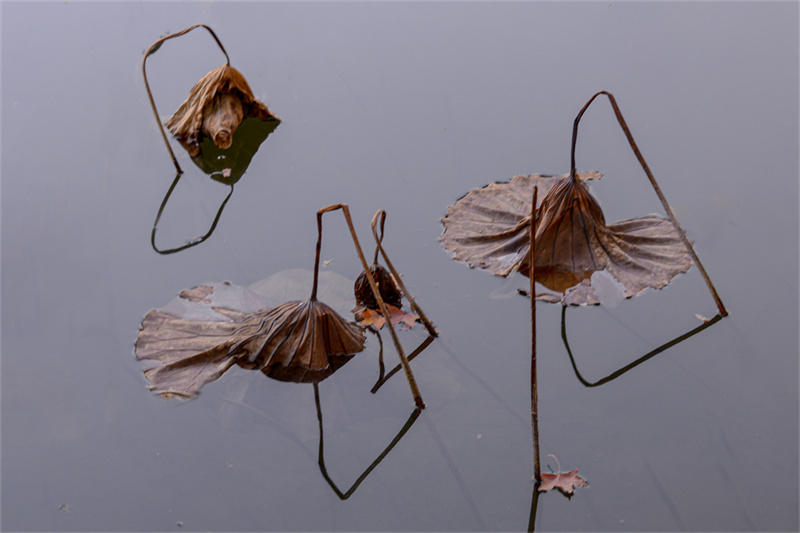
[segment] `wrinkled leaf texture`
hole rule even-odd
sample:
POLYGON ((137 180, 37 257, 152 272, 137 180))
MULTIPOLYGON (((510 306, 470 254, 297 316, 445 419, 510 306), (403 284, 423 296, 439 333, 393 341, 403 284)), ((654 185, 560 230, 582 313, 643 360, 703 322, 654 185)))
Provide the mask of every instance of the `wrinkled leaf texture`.
POLYGON ((602 211, 583 181, 601 178, 601 173, 591 172, 574 176, 519 175, 505 183, 492 183, 481 189, 474 189, 451 206, 442 221, 445 229, 440 239, 445 249, 454 253, 455 259, 504 277, 516 270, 528 277, 530 268, 528 257, 532 190, 538 185, 540 201, 536 211, 537 221, 535 262, 536 266, 536 281, 557 294, 538 296, 542 300, 570 305, 591 305, 601 303, 592 285, 594 272, 608 272, 621 286, 627 299, 647 288, 660 289, 667 285, 677 274, 685 272, 692 266, 690 255, 670 221, 655 214, 607 225, 602 211))
POLYGON ((289 302, 272 309, 254 309, 262 306, 263 301, 245 288, 226 283, 207 284, 182 292, 179 297, 161 309, 149 311, 143 320, 134 349, 135 355, 145 366, 145 376, 151 384, 151 389, 164 396, 193 397, 207 383, 217 379, 235 364, 248 369, 257 369, 269 376, 283 381, 308 382, 319 381, 326 378, 347 362, 352 355, 364 349, 365 336, 358 326, 345 320, 324 303, 310 300, 289 302))
MULTIPOLYGON (((266 105, 256 99, 248 83, 242 74, 234 68, 226 64, 211 71, 198 81, 191 90, 188 97, 165 123, 170 132, 176 137, 192 157, 198 155, 200 151, 198 139, 203 127, 205 115, 214 105, 218 106, 222 105, 227 101, 219 97, 229 95, 237 99, 241 104, 243 115, 236 124, 237 128, 243 118, 250 117, 257 117, 263 120, 279 120, 268 109, 266 105)), ((212 132, 211 137, 216 137, 212 132)))

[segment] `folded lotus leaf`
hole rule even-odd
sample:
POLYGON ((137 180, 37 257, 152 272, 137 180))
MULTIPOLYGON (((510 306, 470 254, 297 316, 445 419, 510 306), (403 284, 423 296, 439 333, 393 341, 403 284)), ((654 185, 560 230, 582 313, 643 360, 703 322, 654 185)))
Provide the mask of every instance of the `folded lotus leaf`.
MULTIPOLYGON (((454 253, 454 259, 465 262, 471 267, 488 270, 499 276, 505 277, 515 270, 526 256, 528 250, 532 192, 534 186, 538 186, 539 204, 554 185, 569 175, 558 176, 535 174, 529 176, 517 175, 508 182, 494 182, 480 189, 473 189, 448 208, 447 214, 442 220, 445 229, 440 239, 445 249, 454 253)), ((581 180, 598 179, 603 175, 597 172, 579 174, 581 180)))
POLYGON ((231 354, 237 355, 237 363, 244 368, 260 370, 269 376, 280 380, 301 382, 318 381, 328 376, 348 361, 352 355, 363 350, 366 338, 362 330, 355 324, 347 321, 327 305, 314 299, 287 302, 267 312, 260 313, 249 318, 242 324, 238 334, 243 340, 231 348, 231 354))
POLYGON ((213 140, 218 147, 226 149, 232 145, 234 132, 244 118, 253 116, 265 120, 278 120, 264 104, 257 100, 244 76, 234 68, 227 64, 211 71, 198 81, 191 90, 188 97, 165 123, 171 132, 194 158, 200 152, 198 138, 201 132, 213 140))
POLYGON ((517 269, 524 275, 529 276, 528 256, 532 189, 538 184, 541 199, 536 211, 537 221, 535 261, 536 265, 536 281, 548 289, 561 294, 560 298, 544 297, 545 301, 558 301, 566 305, 589 305, 601 303, 595 291, 593 273, 607 271, 620 285, 627 299, 647 288, 662 289, 678 274, 688 271, 692 263, 690 255, 673 224, 663 217, 651 215, 606 226, 603 212, 582 181, 601 177, 597 172, 589 175, 551 177, 539 176, 518 176, 504 184, 492 184, 480 190, 473 190, 451 207, 443 220, 445 231, 441 238, 445 249, 455 252, 455 258, 504 277, 517 269))

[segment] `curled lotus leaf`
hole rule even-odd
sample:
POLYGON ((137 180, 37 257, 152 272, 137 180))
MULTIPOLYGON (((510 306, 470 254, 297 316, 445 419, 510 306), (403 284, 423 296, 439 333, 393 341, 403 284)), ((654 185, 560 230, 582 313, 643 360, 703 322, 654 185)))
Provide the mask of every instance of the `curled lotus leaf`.
MULTIPOLYGON (((554 185, 569 175, 558 176, 535 174, 530 176, 518 175, 507 182, 496 182, 479 189, 474 189, 456 201, 454 205, 449 207, 447 214, 442 220, 445 229, 440 239, 445 249, 454 253, 454 259, 465 262, 472 268, 484 269, 504 278, 518 268, 528 253, 532 191, 534 186, 538 187, 539 204, 554 185)), ((584 180, 601 178, 602 174, 595 171, 578 175, 584 180)))
POLYGON ((227 149, 232 145, 234 133, 245 117, 257 117, 263 120, 278 120, 268 109, 266 105, 256 99, 247 81, 238 70, 226 64, 211 71, 198 81, 191 90, 187 98, 165 124, 170 131, 193 157, 200 153, 198 137, 202 133, 212 139, 219 148, 227 149))
POLYGON ((237 356, 237 364, 243 368, 260 370, 269 376, 283 381, 306 382, 318 381, 331 374, 348 361, 354 354, 363 350, 366 339, 364 333, 356 324, 347 321, 329 306, 314 299, 287 302, 271 310, 252 315, 242 324, 238 334, 243 340, 231 348, 231 353, 237 356))
POLYGON ((543 300, 572 305, 592 305, 601 303, 595 285, 598 273, 607 272, 618 284, 627 299, 647 288, 661 289, 677 275, 688 271, 692 264, 691 257, 673 224, 667 219, 655 214, 607 225, 600 206, 590 193, 584 180, 600 178, 599 173, 557 176, 518 176, 504 184, 492 184, 482 189, 472 191, 451 207, 443 221, 446 228, 441 238, 444 248, 455 253, 454 258, 504 277, 516 270, 528 277, 530 268, 528 256, 532 189, 538 184, 541 200, 536 210, 537 222, 535 257, 536 281, 559 296, 541 296, 543 300))

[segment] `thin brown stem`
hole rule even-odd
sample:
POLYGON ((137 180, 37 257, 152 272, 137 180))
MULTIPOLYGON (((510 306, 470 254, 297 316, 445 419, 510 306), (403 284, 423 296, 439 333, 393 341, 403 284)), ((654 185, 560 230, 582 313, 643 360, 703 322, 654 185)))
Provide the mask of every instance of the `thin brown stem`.
POLYGON ((575 157, 578 125, 584 113, 598 95, 606 95, 614 111, 619 124, 625 134, 632 149, 662 204, 669 218, 690 254, 706 284, 722 316, 727 316, 728 312, 724 306, 711 280, 694 249, 693 245, 678 222, 673 211, 639 149, 628 127, 614 96, 606 91, 600 91, 591 97, 578 114, 574 122, 571 155, 571 175, 576 176, 575 157))
POLYGON ((529 275, 530 279, 531 323, 532 342, 531 347, 531 407, 534 465, 534 478, 537 483, 541 483, 539 441, 538 424, 538 401, 536 356, 537 358, 536 341, 536 311, 535 284, 536 210, 538 191, 538 186, 534 186, 532 201, 530 231, 529 262, 530 266, 529 275))
POLYGON ((349 211, 349 207, 345 204, 336 204, 320 209, 317 216, 321 226, 321 217, 323 213, 339 209, 342 210, 346 220, 358 255, 374 296, 377 302, 382 315, 386 318, 386 323, 389 329, 414 399, 416 406, 420 409, 424 409, 425 405, 422 399, 413 374, 398 337, 385 304, 381 296, 376 282, 370 271, 359 242, 355 230, 349 211))
POLYGON ((388 257, 382 245, 383 231, 383 220, 385 220, 386 215, 383 210, 379 210, 372 219, 371 228, 377 245, 376 254, 379 250, 385 262, 401 291, 408 301, 410 306, 417 314, 425 326, 429 334, 434 337, 438 337, 438 332, 431 322, 424 313, 408 290, 399 274, 388 257), (381 230, 381 236, 379 240, 376 227, 377 221, 380 215, 382 215, 381 230))
POLYGON ((170 145, 157 111, 156 105, 149 86, 146 73, 146 64, 147 58, 151 55, 167 40, 184 35, 189 32, 198 27, 202 27, 208 30, 222 51, 226 58, 227 65, 230 65, 229 57, 222 44, 212 29, 204 24, 196 24, 174 34, 170 34, 162 37, 153 43, 148 49, 143 58, 142 67, 144 81, 146 89, 158 126, 160 132, 176 169, 179 174, 183 173, 181 168, 170 145))
POLYGON ((386 212, 383 210, 379 210, 373 218, 372 223, 373 231, 374 233, 375 226, 378 219, 380 220, 380 238, 375 233, 375 237, 378 244, 375 249, 373 261, 373 264, 377 264, 380 248, 384 235, 384 228, 386 217, 386 212))
POLYGON ((321 252, 322 228, 322 215, 324 211, 320 210, 317 214, 318 237, 316 245, 313 279, 312 292, 310 300, 315 301, 317 298, 318 278, 319 274, 319 267, 321 252))

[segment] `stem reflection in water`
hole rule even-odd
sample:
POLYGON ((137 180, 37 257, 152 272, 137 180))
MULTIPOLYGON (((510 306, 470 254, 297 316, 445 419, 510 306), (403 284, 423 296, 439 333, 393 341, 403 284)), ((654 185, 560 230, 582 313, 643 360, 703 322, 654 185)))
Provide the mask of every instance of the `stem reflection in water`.
POLYGON ((581 383, 587 387, 595 387, 609 382, 617 378, 641 364, 672 347, 695 335, 717 323, 723 318, 723 314, 719 313, 709 320, 701 325, 671 340, 606 376, 594 382, 587 381, 580 373, 569 345, 567 337, 565 318, 566 312, 566 306, 563 306, 561 320, 561 335, 566 349, 576 376, 581 383))

